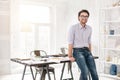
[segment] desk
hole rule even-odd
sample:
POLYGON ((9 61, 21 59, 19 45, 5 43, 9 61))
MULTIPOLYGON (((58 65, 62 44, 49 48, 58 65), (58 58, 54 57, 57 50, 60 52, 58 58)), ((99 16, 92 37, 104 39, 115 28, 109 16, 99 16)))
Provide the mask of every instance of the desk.
MULTIPOLYGON (((41 66, 41 67, 46 69, 48 76, 49 80, 51 80, 48 68, 50 64, 56 64, 63 63, 62 71, 61 75, 60 80, 62 80, 63 75, 65 66, 65 65, 67 62, 70 67, 71 79, 74 80, 72 72, 71 65, 70 66, 71 63, 68 57, 53 57, 51 58, 47 58, 47 60, 43 61, 44 60, 39 61, 35 61, 28 59, 22 59, 16 58, 12 58, 11 61, 19 63, 25 65, 22 77, 22 80, 24 80, 24 76, 26 71, 26 67, 29 66, 30 66, 30 68, 33 80, 35 80, 34 74, 33 73, 32 66, 41 66)), ((40 80, 42 80, 42 76, 41 75, 40 80)), ((96 59, 99 57, 94 57, 96 59)), ((43 71, 42 72, 43 74, 43 71)))
MULTIPOLYGON (((26 73, 26 67, 29 66, 30 68, 33 80, 35 80, 34 74, 33 73, 32 66, 40 66, 45 69, 46 69, 48 76, 49 80, 51 80, 50 75, 48 69, 49 65, 52 64, 56 64, 63 63, 63 66, 60 80, 62 80, 63 75, 66 62, 67 63, 69 63, 69 66, 71 62, 70 61, 68 57, 50 57, 52 58, 47 58, 47 60, 46 61, 40 60, 42 61, 35 61, 28 59, 22 59, 16 58, 12 58, 11 61, 19 63, 25 65, 23 73, 22 80, 24 79, 25 71, 26 73)), ((73 79, 72 70, 70 69, 72 79, 73 79)), ((42 80, 42 77, 39 79, 42 80)), ((43 71, 42 72, 43 74, 43 71)))

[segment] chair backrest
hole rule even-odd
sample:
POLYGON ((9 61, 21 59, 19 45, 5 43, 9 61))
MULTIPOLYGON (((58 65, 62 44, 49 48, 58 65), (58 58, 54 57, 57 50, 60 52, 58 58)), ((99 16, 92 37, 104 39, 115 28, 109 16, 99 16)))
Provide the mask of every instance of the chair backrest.
POLYGON ((60 49, 61 53, 63 54, 67 54, 68 50, 67 48, 63 47, 61 48, 60 49))
POLYGON ((47 56, 47 55, 46 51, 42 50, 33 50, 35 51, 31 51, 30 54, 32 56, 38 57, 43 56, 47 56))

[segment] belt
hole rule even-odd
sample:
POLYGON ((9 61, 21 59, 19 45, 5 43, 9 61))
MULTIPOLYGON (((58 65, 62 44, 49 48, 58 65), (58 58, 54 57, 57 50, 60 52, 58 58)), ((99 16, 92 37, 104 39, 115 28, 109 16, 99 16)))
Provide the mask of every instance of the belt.
POLYGON ((90 49, 87 47, 84 47, 80 48, 73 48, 74 50, 85 49, 90 49))

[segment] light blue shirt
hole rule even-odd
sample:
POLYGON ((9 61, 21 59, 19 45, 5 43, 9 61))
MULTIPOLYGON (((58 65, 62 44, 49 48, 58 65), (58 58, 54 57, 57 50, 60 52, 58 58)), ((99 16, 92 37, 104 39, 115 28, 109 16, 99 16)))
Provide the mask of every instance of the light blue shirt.
POLYGON ((87 25, 85 27, 81 27, 83 26, 79 23, 76 24, 70 27, 68 34, 68 44, 73 44, 73 48, 80 48, 85 47, 89 47, 89 44, 91 44, 91 40, 92 28, 91 27, 87 25))

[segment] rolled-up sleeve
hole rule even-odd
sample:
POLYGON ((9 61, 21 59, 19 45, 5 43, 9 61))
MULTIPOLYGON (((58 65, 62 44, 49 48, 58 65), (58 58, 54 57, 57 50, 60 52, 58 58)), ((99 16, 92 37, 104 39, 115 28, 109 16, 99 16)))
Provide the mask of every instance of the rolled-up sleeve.
POLYGON ((74 42, 74 26, 71 26, 68 31, 68 44, 73 44, 74 42))

